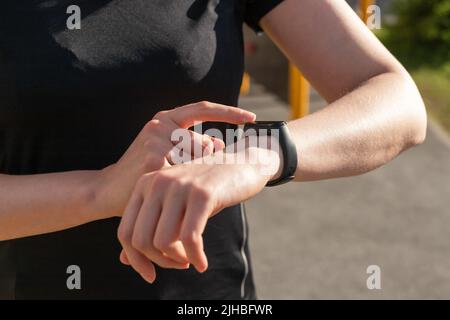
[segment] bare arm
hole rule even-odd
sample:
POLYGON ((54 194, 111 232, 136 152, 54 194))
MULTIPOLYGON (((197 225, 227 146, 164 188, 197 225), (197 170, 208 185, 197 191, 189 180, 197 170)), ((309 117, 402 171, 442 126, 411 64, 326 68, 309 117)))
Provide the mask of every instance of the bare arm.
POLYGON ((96 171, 73 171, 72 172, 30 175, 16 176, 0 174, 0 240, 4 240, 65 229, 103 218, 95 208, 93 198, 92 198, 94 187, 96 171))
POLYGON ((315 180, 360 174, 384 164, 409 147, 420 143, 424 140, 426 132, 426 115, 422 99, 414 83, 408 73, 363 24, 344 0, 286 0, 264 17, 261 22, 267 34, 302 71, 320 93, 330 104, 322 110, 299 120, 291 121, 289 125, 298 148, 299 162, 297 173, 297 180, 315 180))
MULTIPOLYGON (((220 121, 238 124, 254 120, 254 114, 237 108, 223 106, 205 102, 199 102, 159 113, 147 123, 119 161, 101 170, 85 171, 76 171, 30 175, 10 175, 0 174, 0 241, 51 232, 66 229, 96 220, 122 215, 123 211, 136 182, 143 174, 169 166, 167 155, 173 147, 170 137, 174 129, 190 127, 194 121, 220 121)), ((200 149, 213 143, 217 147, 218 140, 213 141, 207 136, 192 133, 191 137, 193 145, 198 144, 200 149)))
MULTIPOLYGON (((262 26, 270 37, 301 70, 330 104, 322 110, 304 118, 290 122, 289 126, 298 149, 299 163, 296 174, 296 180, 315 180, 354 175, 368 171, 382 165, 410 146, 421 143, 425 139, 426 117, 423 103, 415 85, 406 71, 363 24, 343 0, 285 0, 262 19, 262 26)), ((270 160, 254 163, 236 164, 233 156, 229 158, 221 152, 210 157, 226 158, 224 164, 204 163, 175 166, 143 176, 131 198, 120 225, 118 235, 124 249, 122 262, 129 264, 149 282, 154 282, 156 274, 154 266, 148 260, 164 266, 164 257, 193 264, 201 273, 208 268, 208 262, 204 250, 202 234, 209 218, 224 208, 248 199, 260 192, 272 177, 261 171, 268 164, 280 164, 282 160, 277 152, 261 148, 249 148, 237 152, 243 155, 248 152, 270 160), (163 204, 160 208, 150 205, 155 203, 163 204)))

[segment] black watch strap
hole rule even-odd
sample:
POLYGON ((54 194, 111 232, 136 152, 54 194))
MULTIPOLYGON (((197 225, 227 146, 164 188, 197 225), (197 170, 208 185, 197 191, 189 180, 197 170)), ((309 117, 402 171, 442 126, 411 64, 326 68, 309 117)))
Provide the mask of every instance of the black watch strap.
POLYGON ((283 157, 283 167, 280 176, 276 179, 269 181, 265 186, 276 186, 291 181, 295 176, 298 160, 296 147, 291 137, 286 121, 256 121, 253 123, 247 123, 244 127, 244 136, 249 129, 253 129, 258 136, 263 135, 278 136, 278 141, 283 157))

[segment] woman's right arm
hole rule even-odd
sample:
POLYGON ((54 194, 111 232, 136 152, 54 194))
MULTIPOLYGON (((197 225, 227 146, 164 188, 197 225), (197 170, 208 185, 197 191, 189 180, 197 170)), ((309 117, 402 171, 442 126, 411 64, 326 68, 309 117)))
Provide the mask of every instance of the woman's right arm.
MULTIPOLYGON (((219 121, 238 124, 254 121, 256 115, 240 109, 206 102, 201 102, 158 113, 152 120, 147 123, 121 158, 115 163, 101 170, 85 170, 29 175, 12 175, 0 174, 0 241, 63 230, 93 221, 121 215, 137 180, 144 174, 170 165, 167 157, 174 146, 170 139, 173 131, 179 128, 188 128, 198 121, 219 121)), ((204 147, 212 143, 209 138, 192 132, 193 143, 204 147)))
POLYGON ((68 172, 17 176, 0 174, 0 240, 4 240, 51 232, 61 230, 108 217, 108 215, 97 208, 95 196, 99 181, 100 171, 72 171, 68 172))

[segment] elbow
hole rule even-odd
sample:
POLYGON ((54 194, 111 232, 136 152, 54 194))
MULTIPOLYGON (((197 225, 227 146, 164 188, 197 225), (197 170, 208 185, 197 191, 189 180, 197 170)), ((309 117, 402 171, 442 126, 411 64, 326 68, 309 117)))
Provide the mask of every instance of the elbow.
POLYGON ((415 84, 411 79, 412 86, 411 90, 414 97, 411 105, 410 116, 412 120, 410 126, 410 137, 408 142, 411 146, 415 146, 424 143, 426 138, 427 132, 427 117, 426 108, 423 100, 418 89, 415 84))
POLYGON ((404 92, 403 93, 404 99, 402 117, 404 132, 403 139, 404 141, 405 149, 422 144, 425 141, 427 132, 427 116, 425 104, 415 83, 409 74, 405 72, 401 76, 401 80, 403 83, 404 92))
POLYGON ((419 145, 425 142, 427 129, 427 119, 426 114, 425 114, 420 117, 421 118, 416 120, 416 122, 411 129, 412 131, 411 137, 409 142, 410 146, 414 146, 419 145))

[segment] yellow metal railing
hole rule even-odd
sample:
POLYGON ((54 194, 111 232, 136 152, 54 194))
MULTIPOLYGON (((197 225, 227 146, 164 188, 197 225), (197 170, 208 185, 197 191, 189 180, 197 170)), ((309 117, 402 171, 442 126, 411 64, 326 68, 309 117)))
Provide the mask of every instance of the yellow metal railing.
MULTIPOLYGON (((291 118, 293 119, 300 118, 308 114, 310 101, 309 98, 310 88, 309 84, 298 69, 291 63, 289 65, 289 101, 291 108, 291 118)), ((368 10, 367 10, 369 6, 375 4, 375 0, 359 0, 359 6, 360 16, 363 21, 367 23, 368 15, 368 10)))
POLYGON ((250 77, 248 73, 246 71, 243 75, 242 81, 240 89, 240 94, 242 95, 246 95, 249 93, 250 89, 250 77))
POLYGON ((368 7, 374 4, 375 4, 375 0, 360 0, 360 6, 359 4, 360 10, 360 15, 361 19, 365 22, 367 22, 368 18, 368 7))
POLYGON ((289 101, 291 108, 291 118, 294 119, 301 118, 309 113, 309 99, 310 87, 305 77, 303 77, 300 71, 291 62, 289 65, 289 101))

